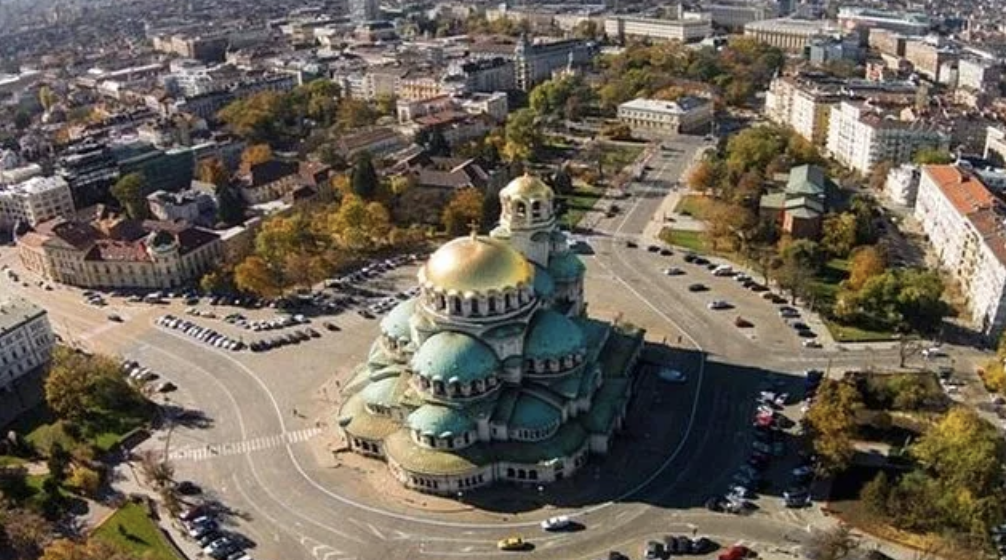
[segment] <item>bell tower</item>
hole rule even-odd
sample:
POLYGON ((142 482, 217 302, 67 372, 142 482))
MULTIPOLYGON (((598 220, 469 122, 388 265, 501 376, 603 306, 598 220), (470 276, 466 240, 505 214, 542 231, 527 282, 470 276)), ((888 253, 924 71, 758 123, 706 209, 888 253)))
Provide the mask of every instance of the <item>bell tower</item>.
POLYGON ((499 192, 502 211, 499 230, 494 235, 507 238, 511 244, 527 258, 539 266, 547 267, 550 250, 551 234, 556 227, 554 191, 539 179, 526 174, 514 180, 499 192))

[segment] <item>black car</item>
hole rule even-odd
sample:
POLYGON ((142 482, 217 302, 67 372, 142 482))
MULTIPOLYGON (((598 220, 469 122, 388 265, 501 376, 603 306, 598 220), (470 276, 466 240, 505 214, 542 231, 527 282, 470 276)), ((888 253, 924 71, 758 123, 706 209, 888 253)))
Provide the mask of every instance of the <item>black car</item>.
POLYGON ((657 541, 648 541, 644 550, 644 559, 651 560, 662 559, 664 555, 664 549, 663 544, 657 541))
POLYGON ((176 489, 180 494, 185 495, 194 495, 199 494, 203 491, 199 486, 194 483, 190 481, 181 481, 176 485, 176 489))
POLYGON ((656 245, 650 245, 646 248, 648 252, 656 253, 660 251, 660 247, 656 245))
POLYGON ((695 283, 688 286, 688 291, 693 292, 700 292, 707 291, 708 287, 703 284, 699 283, 695 283))
POLYGON ((609 552, 605 559, 601 560, 629 560, 629 558, 623 554, 617 551, 609 551, 609 552))
POLYGON ((723 512, 725 508, 725 499, 721 496, 713 496, 706 500, 705 505, 706 509, 710 511, 717 512, 723 512))
POLYGON ((717 549, 718 545, 710 539, 706 537, 700 537, 691 541, 691 554, 701 555, 710 553, 717 549))
POLYGON ((639 246, 638 245, 635 241, 631 240, 626 240, 625 245, 626 247, 631 248, 636 248, 639 246))
POLYGON ((688 263, 694 263, 697 257, 697 255, 693 253, 688 253, 684 255, 683 260, 688 263))
POLYGON ((669 256, 673 255, 673 252, 669 249, 665 248, 661 248, 663 249, 660 249, 659 254, 663 256, 669 256))
POLYGON ((323 327, 330 331, 336 332, 341 330, 341 328, 334 324, 327 321, 323 323, 323 327))
POLYGON ((708 265, 709 263, 708 259, 705 258, 701 256, 696 255, 695 259, 694 260, 694 264, 701 265, 708 265))

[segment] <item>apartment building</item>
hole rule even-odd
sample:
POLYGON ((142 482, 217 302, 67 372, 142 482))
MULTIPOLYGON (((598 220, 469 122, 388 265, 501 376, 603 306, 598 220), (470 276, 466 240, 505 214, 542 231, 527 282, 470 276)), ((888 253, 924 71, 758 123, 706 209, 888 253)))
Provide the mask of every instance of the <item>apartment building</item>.
POLYGON ((220 266, 223 261, 223 245, 215 232, 198 228, 184 222, 147 221, 127 220, 117 215, 104 213, 91 222, 58 218, 41 224, 34 230, 18 238, 17 245, 19 257, 26 269, 45 280, 87 288, 144 288, 165 289, 185 285, 199 280, 203 274, 220 266))
POLYGON ((715 3, 703 4, 702 8, 710 13, 712 23, 721 28, 732 30, 741 30, 747 23, 779 17, 780 13, 779 3, 771 2, 757 2, 722 0, 715 3))
POLYGON ((827 152, 841 163, 865 175, 871 172, 874 166, 881 162, 900 164, 910 162, 918 150, 929 148, 947 151, 951 137, 923 120, 903 121, 878 111, 861 102, 844 101, 831 109, 828 126, 827 152))
POLYGON ((918 35, 927 33, 932 26, 932 21, 928 15, 921 13, 887 11, 862 7, 840 7, 838 15, 838 23, 845 29, 850 31, 858 28, 883 29, 911 35, 918 35))
POLYGON ((789 18, 778 18, 751 22, 744 25, 744 35, 755 39, 794 54, 802 54, 812 38, 824 35, 831 35, 837 32, 836 28, 827 20, 808 20, 789 18))
POLYGON ((818 146, 824 145, 827 141, 828 123, 832 107, 842 99, 839 94, 828 89, 818 88, 815 84, 806 82, 795 76, 785 76, 773 80, 766 95, 766 116, 772 121, 778 124, 791 127, 800 136, 818 146))
POLYGON ((946 62, 952 62, 958 60, 958 53, 952 49, 927 38, 917 38, 906 40, 904 58, 913 65, 915 71, 933 80, 944 82, 949 81, 949 77, 940 72, 946 62))
POLYGON ((958 61, 958 75, 957 84, 959 88, 966 88, 978 92, 997 91, 998 85, 1002 77, 1002 66, 997 62, 976 57, 964 57, 958 61))
POLYGON ((697 13, 680 19, 664 19, 627 16, 609 16, 604 19, 604 33, 610 39, 623 42, 627 39, 648 39, 662 41, 675 40, 683 42, 691 42, 700 41, 712 34, 712 20, 710 15, 697 13))
POLYGON ((1006 230, 1003 225, 1006 213, 1002 203, 980 180, 963 169, 952 165, 922 167, 915 210, 915 215, 936 253, 941 266, 955 277, 966 300, 967 309, 976 328, 991 339, 999 335, 1006 323, 1006 230))
POLYGON ((672 102, 659 100, 639 98, 620 104, 617 110, 619 120, 634 129, 671 133, 704 131, 713 120, 713 105, 710 100, 694 97, 684 97, 672 102))
POLYGON ((0 188, 0 227, 8 228, 20 223, 32 226, 59 216, 71 216, 75 209, 72 195, 67 181, 59 176, 52 177, 33 177, 21 183, 0 188))
POLYGON ((984 148, 983 158, 999 165, 1006 165, 1006 129, 989 125, 986 129, 986 138, 984 148))
POLYGON ((0 298, 0 426, 4 426, 15 419, 20 413, 32 408, 42 401, 42 369, 51 359, 55 338, 45 310, 31 302, 11 294, 2 294, 0 298))
POLYGON ((917 197, 920 179, 920 167, 913 164, 902 164, 902 165, 891 169, 888 173, 884 186, 884 193, 893 203, 910 208, 914 207, 917 197))

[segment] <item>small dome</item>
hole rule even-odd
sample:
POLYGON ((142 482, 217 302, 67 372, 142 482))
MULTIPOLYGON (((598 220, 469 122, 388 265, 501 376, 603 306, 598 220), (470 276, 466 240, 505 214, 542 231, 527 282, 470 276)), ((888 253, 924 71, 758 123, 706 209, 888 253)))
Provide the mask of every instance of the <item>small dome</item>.
POLYGON ((464 383, 470 383, 476 380, 488 378, 499 369, 499 362, 495 354, 487 345, 468 335, 450 331, 443 331, 427 339, 412 358, 412 369, 422 376, 432 379, 438 379, 446 383, 453 381, 464 383))
POLYGON ((364 388, 361 392, 361 397, 366 404, 371 405, 375 405, 387 407, 391 407, 396 405, 395 398, 395 390, 400 378, 396 377, 388 377, 371 383, 364 388))
POLYGON ((391 338, 397 340, 411 340, 411 335, 410 320, 415 311, 416 303, 416 299, 409 299, 398 304, 380 321, 380 326, 382 333, 391 338))
POLYGON ((524 173, 524 175, 513 180, 505 187, 501 190, 500 194, 501 198, 547 199, 552 199, 554 196, 554 191, 540 179, 524 173))
POLYGON ((421 282, 446 291, 469 292, 483 292, 513 288, 531 283, 533 278, 533 269, 531 264, 517 251, 504 242, 490 238, 473 236, 455 239, 436 250, 420 271, 419 276, 421 282))
POLYGON ((561 282, 574 280, 583 276, 585 270, 585 266, 575 254, 571 252, 565 252, 552 255, 549 259, 548 271, 556 281, 561 282))
POLYGON ((548 359, 568 356, 583 349, 585 344, 583 334, 579 326, 566 316, 553 310, 546 309, 537 312, 530 323, 524 351, 528 358, 548 359))
POLYGON ((545 299, 554 295, 555 289, 555 285, 554 281, 547 271, 536 266, 533 287, 535 294, 540 298, 545 299))
POLYGON ((516 402, 509 424, 509 429, 548 430, 559 426, 562 421, 562 414, 560 410, 542 400, 523 392, 516 402))
POLYGON ((449 407, 427 404, 420 407, 410 414, 407 419, 407 426, 425 435, 441 438, 459 436, 475 429, 474 422, 462 412, 449 407))

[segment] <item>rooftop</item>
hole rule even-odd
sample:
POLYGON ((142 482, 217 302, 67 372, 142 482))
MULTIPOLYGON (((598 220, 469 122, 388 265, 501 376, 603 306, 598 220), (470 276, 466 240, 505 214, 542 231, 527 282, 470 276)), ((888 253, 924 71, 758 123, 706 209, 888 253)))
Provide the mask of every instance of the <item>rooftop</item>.
POLYGON ((710 102, 706 99, 695 97, 687 96, 674 101, 666 101, 653 99, 639 98, 623 103, 619 107, 619 109, 626 108, 624 109, 641 110, 655 112, 667 112, 675 114, 681 114, 695 109, 710 102))
POLYGON ((24 324, 29 321, 45 315, 46 311, 42 308, 29 301, 19 297, 11 295, 7 295, 0 298, 0 336, 3 336, 10 332, 19 328, 24 324))

